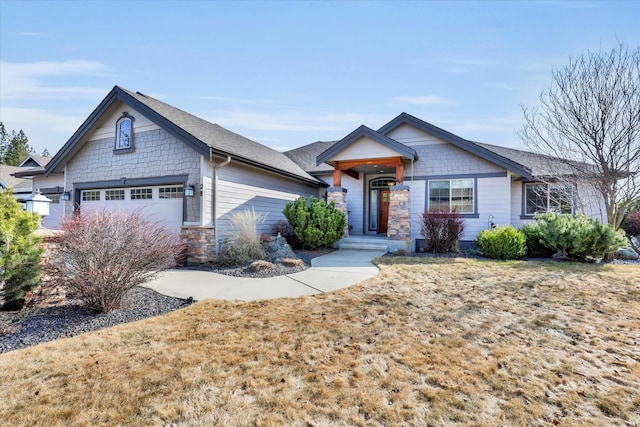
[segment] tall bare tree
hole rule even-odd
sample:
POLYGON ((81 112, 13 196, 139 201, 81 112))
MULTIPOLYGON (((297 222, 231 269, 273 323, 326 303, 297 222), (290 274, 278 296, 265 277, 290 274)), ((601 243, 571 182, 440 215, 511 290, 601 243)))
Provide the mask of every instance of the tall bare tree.
POLYGON ((609 52, 591 52, 570 60, 567 66, 552 71, 552 81, 550 86, 542 91, 539 98, 540 105, 532 110, 523 106, 524 126, 517 132, 532 151, 553 158, 553 162, 563 162, 563 168, 555 168, 558 174, 549 176, 554 181, 565 181, 569 179, 582 184, 588 183, 602 199, 609 223, 618 228, 628 207, 640 196, 640 47, 631 50, 621 43, 609 52))

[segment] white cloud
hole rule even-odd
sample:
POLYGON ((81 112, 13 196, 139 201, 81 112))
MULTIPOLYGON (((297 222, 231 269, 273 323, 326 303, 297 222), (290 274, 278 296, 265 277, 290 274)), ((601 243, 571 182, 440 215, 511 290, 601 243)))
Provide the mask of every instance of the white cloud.
POLYGON ((72 85, 59 85, 53 86, 45 84, 54 77, 87 76, 106 75, 106 68, 102 63, 97 61, 70 60, 61 62, 41 61, 25 63, 5 62, 0 62, 0 97, 3 101, 12 100, 41 99, 51 97, 77 97, 94 96, 105 93, 105 88, 95 88, 72 85))
POLYGON ((428 95, 426 96, 401 96, 393 98, 394 101, 402 103, 418 105, 453 105, 456 103, 452 100, 444 97, 433 95, 428 95))

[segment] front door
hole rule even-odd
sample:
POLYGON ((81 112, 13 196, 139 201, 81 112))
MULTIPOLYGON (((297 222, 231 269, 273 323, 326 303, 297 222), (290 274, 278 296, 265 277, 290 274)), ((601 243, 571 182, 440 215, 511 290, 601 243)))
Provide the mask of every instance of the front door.
POLYGON ((388 222, 389 210, 390 192, 387 188, 380 191, 380 195, 379 200, 380 200, 379 211, 379 223, 378 234, 387 234, 387 230, 388 222))

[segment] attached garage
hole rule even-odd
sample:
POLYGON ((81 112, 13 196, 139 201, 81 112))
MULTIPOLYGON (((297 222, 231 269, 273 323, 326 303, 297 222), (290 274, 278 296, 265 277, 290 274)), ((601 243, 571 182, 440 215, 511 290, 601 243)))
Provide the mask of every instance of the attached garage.
POLYGON ((183 224, 184 206, 184 185, 165 185, 163 186, 127 187, 117 188, 91 188, 80 190, 79 195, 81 212, 87 212, 105 210, 130 211, 138 211, 152 222, 161 224, 176 233, 180 233, 180 228, 183 224))

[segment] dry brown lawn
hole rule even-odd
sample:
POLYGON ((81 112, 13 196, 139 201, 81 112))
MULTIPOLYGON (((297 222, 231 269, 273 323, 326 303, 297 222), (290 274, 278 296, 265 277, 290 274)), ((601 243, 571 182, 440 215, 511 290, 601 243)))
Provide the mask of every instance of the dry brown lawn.
POLYGON ((498 426, 560 425, 565 426, 640 426, 640 270, 637 266, 528 262, 498 262, 461 259, 413 258, 379 258, 381 273, 373 279, 343 291, 311 297, 247 303, 207 300, 171 314, 0 355, 0 419, 4 425, 248 425, 394 425, 446 426, 451 425, 498 426))

